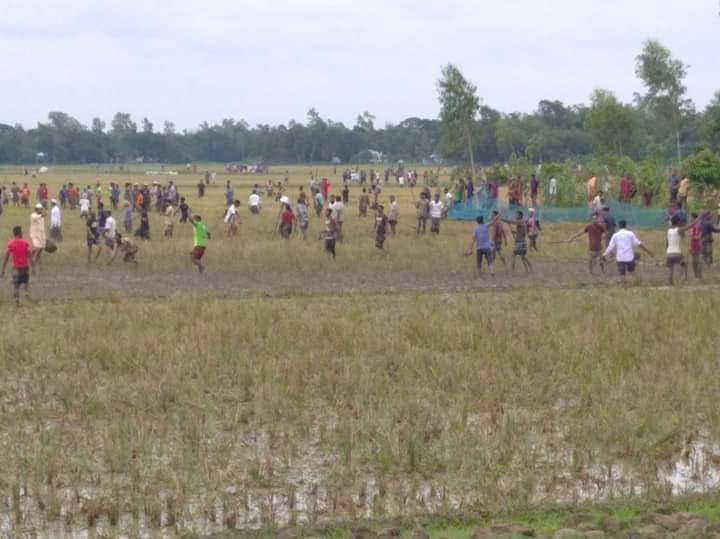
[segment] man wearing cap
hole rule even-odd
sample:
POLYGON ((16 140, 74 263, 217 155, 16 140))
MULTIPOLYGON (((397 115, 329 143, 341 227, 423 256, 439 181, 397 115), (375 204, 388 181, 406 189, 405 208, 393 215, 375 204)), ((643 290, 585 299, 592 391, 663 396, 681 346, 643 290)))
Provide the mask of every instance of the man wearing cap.
POLYGON ((38 203, 35 207, 35 209, 30 218, 30 236, 32 251, 31 256, 36 264, 39 264, 42 251, 45 249, 46 243, 46 235, 43 208, 42 204, 38 203))
POLYGON ((51 220, 50 229, 50 236, 53 240, 57 242, 61 242, 63 238, 61 229, 62 223, 61 215, 61 211, 56 199, 51 199, 51 211, 50 216, 51 220))

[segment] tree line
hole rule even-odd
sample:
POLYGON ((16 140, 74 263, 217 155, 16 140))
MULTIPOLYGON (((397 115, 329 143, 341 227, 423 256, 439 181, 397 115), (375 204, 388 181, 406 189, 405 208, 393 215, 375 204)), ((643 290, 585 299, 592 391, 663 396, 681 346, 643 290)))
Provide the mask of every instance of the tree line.
POLYGON ((717 148, 720 144, 720 90, 704 111, 698 111, 686 94, 684 83, 687 67, 658 42, 650 40, 636 59, 636 73, 646 91, 636 94, 632 103, 622 103, 610 89, 599 88, 593 91, 588 104, 568 105, 557 100, 543 99, 532 113, 504 113, 483 103, 474 85, 466 79, 455 65, 446 66, 437 85, 441 108, 439 119, 409 118, 397 124, 375 125, 375 117, 368 111, 358 115, 355 125, 351 126, 322 117, 316 109, 309 109, 305 123, 293 121, 279 125, 259 124, 251 127, 245 120, 226 119, 212 125, 206 122, 194 129, 178 131, 169 120, 158 129, 147 117, 137 123, 129 113, 117 112, 108 125, 98 117, 88 127, 65 112, 50 111, 47 121, 27 130, 21 125, 0 124, 0 163, 120 163, 140 160, 158 162, 275 162, 280 163, 361 162, 374 156, 369 150, 381 152, 388 161, 402 160, 420 161, 440 156, 450 161, 470 164, 506 162, 517 156, 532 162, 549 162, 612 155, 640 161, 651 157, 671 164, 702 147, 717 148))

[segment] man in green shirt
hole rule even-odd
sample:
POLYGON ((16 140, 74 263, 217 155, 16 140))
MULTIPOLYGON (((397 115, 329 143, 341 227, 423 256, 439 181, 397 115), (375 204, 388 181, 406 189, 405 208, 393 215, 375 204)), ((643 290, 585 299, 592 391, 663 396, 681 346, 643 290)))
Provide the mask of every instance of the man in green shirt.
POLYGON ((210 234, 207 229, 206 225, 202 221, 202 217, 195 215, 192 220, 191 223, 193 227, 193 249, 190 255, 192 263, 198 267, 201 274, 204 270, 204 267, 201 261, 204 255, 207 246, 207 242, 210 238, 210 234))

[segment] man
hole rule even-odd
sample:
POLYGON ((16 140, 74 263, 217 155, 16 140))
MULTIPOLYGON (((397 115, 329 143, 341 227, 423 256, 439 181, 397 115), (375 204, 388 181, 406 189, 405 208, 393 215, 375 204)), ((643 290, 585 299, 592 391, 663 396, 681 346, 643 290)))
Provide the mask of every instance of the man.
POLYGON ((588 244, 589 260, 588 264, 589 272, 592 275, 594 271, 595 264, 599 262, 601 272, 605 273, 605 260, 602 255, 603 245, 602 239, 607 230, 600 214, 594 213, 592 217, 592 221, 584 229, 565 241, 567 243, 574 241, 586 233, 588 237, 588 244))
POLYGON ((720 228, 712 224, 712 218, 710 212, 705 212, 702 217, 701 234, 701 250, 704 263, 708 266, 713 265, 713 233, 720 233, 720 228))
POLYGON ((530 183, 530 190, 531 202, 533 206, 537 206, 537 202, 539 187, 539 182, 535 174, 532 173, 530 183))
POLYGON ((260 212, 262 202, 260 197, 256 189, 254 189, 248 199, 248 207, 251 213, 255 214, 259 214, 260 212))
POLYGON ((429 202, 427 198, 426 193, 424 191, 420 193, 420 199, 416 202, 417 218, 417 228, 416 230, 417 234, 423 233, 424 234, 426 230, 426 225, 429 214, 429 202))
POLYGON ((689 193, 690 187, 690 179, 686 174, 682 179, 679 184, 678 191, 677 200, 680 207, 687 207, 687 201, 689 193))
POLYGON ((453 201, 454 197, 448 188, 444 188, 444 205, 442 217, 445 219, 448 217, 449 212, 453 205, 453 201))
POLYGON ((105 244, 110 251, 111 255, 111 263, 116 255, 117 243, 117 224, 115 219, 109 210, 106 212, 105 227, 100 229, 104 231, 105 244))
POLYGON ((387 217, 389 226, 390 224, 391 235, 395 236, 399 217, 399 206, 394 195, 390 195, 389 199, 390 201, 387 217))
POLYGON ((370 204, 370 200, 365 187, 363 187, 361 196, 359 197, 358 208, 358 215, 361 217, 367 217, 367 210, 370 204))
POLYGON ((184 224, 188 222, 190 208, 186 201, 184 197, 180 197, 180 203, 178 207, 180 211, 180 223, 184 224))
POLYGON ((444 208, 443 203, 440 199, 440 194, 436 193, 433 200, 429 203, 429 210, 431 221, 431 233, 439 234, 440 230, 440 224, 442 217, 444 208))
POLYGON ((384 250, 384 243, 386 238, 386 234, 388 221, 387 217, 384 213, 384 208, 382 205, 378 205, 376 213, 375 222, 374 227, 376 235, 376 242, 375 244, 377 249, 384 250))
POLYGON ((57 242, 61 242, 63 238, 62 234, 61 225, 62 227, 61 211, 56 199, 51 199, 51 215, 50 236, 53 240, 57 242))
POLYGON ((191 223, 193 227, 193 249, 190 254, 192 263, 197 266, 200 273, 203 273, 205 268, 202 263, 202 259, 206 251, 207 243, 210 238, 210 234, 206 226, 199 215, 197 215, 192 218, 191 223))
POLYGON ((309 218, 306 197, 298 197, 296 208, 296 231, 298 228, 301 232, 303 240, 307 240, 307 230, 309 226, 309 218))
POLYGON ((529 208, 528 212, 529 214, 526 223, 527 234, 530 244, 530 248, 534 249, 535 251, 539 251, 537 244, 537 239, 541 230, 540 222, 536 215, 534 208, 529 208))
POLYGON ((498 256, 505 267, 506 261, 502 251, 503 246, 507 247, 507 235, 498 210, 493 210, 493 217, 491 223, 491 231, 493 248, 492 257, 493 262, 498 256))
POLYGON ((292 234, 293 228, 295 221, 295 216, 289 204, 283 204, 280 216, 280 223, 279 228, 280 234, 283 239, 288 240, 292 234))
POLYGON ((550 180, 548 190, 549 197, 552 204, 556 204, 558 197, 558 184, 557 179, 553 176, 550 180))
POLYGON ((330 207, 333 211, 336 221, 337 227, 336 238, 338 242, 342 242, 344 238, 343 228, 345 217, 345 206, 342 201, 340 196, 335 196, 335 200, 330 207))
MULTIPOLYGON (((333 211, 329 208, 327 208, 325 214, 326 219, 325 222, 325 229, 320 238, 324 240, 325 250, 328 254, 332 255, 334 261, 336 258, 336 222, 333 216, 333 211)), ((322 196, 320 192, 317 193, 322 196)))
POLYGON ((673 170, 669 176, 667 182, 668 185, 669 199, 671 203, 675 203, 677 199, 679 184, 680 180, 677 174, 677 171, 673 170))
POLYGON ((652 256, 652 252, 646 248, 633 232, 626 229, 627 224, 625 220, 620 220, 618 224, 619 229, 612 237, 609 244, 602 256, 607 257, 614 252, 619 276, 622 283, 626 285, 626 274, 634 275, 636 264, 635 248, 638 247, 644 251, 650 256, 652 256))
POLYGON ((687 281, 688 270, 687 265, 682 252, 682 247, 681 243, 684 232, 697 223, 694 221, 689 225, 680 227, 680 218, 676 215, 671 218, 670 226, 667 231, 666 242, 667 247, 666 254, 666 262, 669 272, 669 285, 673 287, 674 281, 675 266, 679 264, 687 281))
POLYGON ((233 201, 229 206, 226 211, 224 219, 226 234, 229 236, 236 235, 238 230, 238 209, 240 205, 238 201, 233 201))
POLYGON ((90 212, 86 221, 86 238, 88 258, 86 259, 89 265, 92 261, 92 255, 93 247, 97 247, 97 252, 95 256, 95 261, 101 255, 102 247, 100 240, 101 231, 96 218, 94 212, 90 212))
POLYGON ((175 209, 172 204, 173 203, 168 203, 165 209, 164 214, 165 223, 164 236, 166 238, 172 238, 174 230, 174 223, 175 209))
POLYGON ((602 218, 603 223, 605 227, 605 243, 606 247, 609 246, 610 241, 616 230, 617 226, 616 222, 614 218, 610 213, 610 206, 604 206, 601 213, 599 214, 602 218))
POLYGON ((482 273, 482 264, 483 258, 486 260, 490 275, 494 275, 491 237, 490 233, 491 225, 485 224, 483 216, 479 216, 475 219, 477 224, 473 232, 470 248, 465 254, 470 256, 475 245, 476 261, 475 276, 480 277, 482 273))
POLYGON ((126 234, 131 234, 133 227, 133 213, 131 205, 129 200, 124 200, 123 218, 123 222, 126 234))
POLYGON ((231 184, 230 180, 228 180, 226 184, 225 194, 226 206, 230 206, 233 204, 234 198, 234 189, 231 184))
POLYGON ((14 296, 17 306, 20 306, 19 288, 23 287, 27 299, 29 300, 29 277, 28 265, 34 274, 35 268, 30 245, 22 238, 22 230, 20 226, 13 227, 13 239, 8 242, 5 256, 0 274, 0 277, 4 277, 7 265, 11 256, 13 263, 13 278, 14 296))
POLYGON ((32 252, 33 262, 38 265, 39 265, 41 255, 46 245, 46 239, 45 222, 42 204, 38 203, 30 217, 30 242, 32 246, 32 252))
POLYGON ((511 269, 514 273, 515 269, 516 257, 520 257, 526 272, 532 271, 532 266, 527 257, 527 230, 526 223, 523 218, 523 212, 519 210, 516 213, 516 220, 502 219, 505 223, 515 226, 514 234, 515 242, 512 259, 511 260, 511 269))

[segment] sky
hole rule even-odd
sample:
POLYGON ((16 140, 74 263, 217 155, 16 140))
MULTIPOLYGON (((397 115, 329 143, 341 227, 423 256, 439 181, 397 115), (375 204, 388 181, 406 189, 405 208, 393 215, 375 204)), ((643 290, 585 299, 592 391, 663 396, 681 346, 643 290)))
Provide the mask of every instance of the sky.
POLYGON ((354 126, 356 116, 366 110, 375 115, 378 126, 412 117, 435 118, 439 111, 436 83, 443 65, 453 62, 477 87, 484 104, 505 112, 531 112, 541 99, 558 99, 568 104, 587 103, 593 88, 609 88, 626 102, 643 87, 634 74, 634 60, 646 38, 658 39, 690 67, 686 82, 688 94, 702 110, 720 86, 720 0, 233 0, 0 0, 0 122, 33 127, 53 110, 65 111, 87 125, 97 116, 109 122, 116 111, 129 112, 138 123, 147 116, 158 130, 167 119, 181 129, 195 129, 201 122, 218 123, 224 118, 245 119, 250 125, 304 122, 311 106, 323 117, 354 126))

